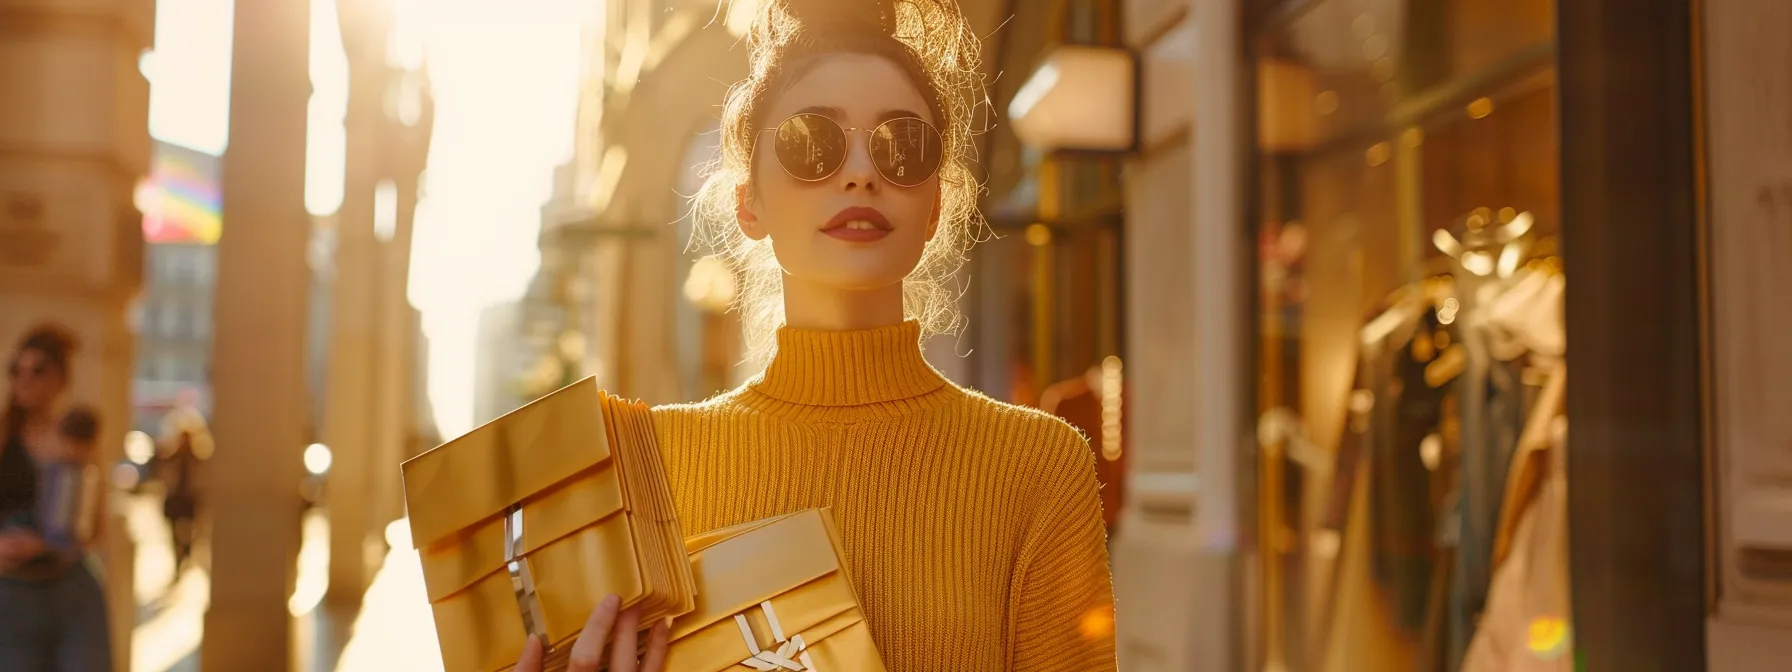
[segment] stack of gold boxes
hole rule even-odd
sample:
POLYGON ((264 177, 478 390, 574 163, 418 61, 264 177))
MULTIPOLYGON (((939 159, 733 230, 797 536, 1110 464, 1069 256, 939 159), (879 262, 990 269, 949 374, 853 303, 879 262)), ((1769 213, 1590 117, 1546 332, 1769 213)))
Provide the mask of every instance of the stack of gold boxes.
POLYGON ((621 596, 624 607, 641 607, 643 625, 675 617, 667 670, 718 672, 729 668, 767 670, 882 670, 841 556, 838 534, 826 509, 810 510, 683 539, 648 408, 601 392, 590 378, 553 393, 403 464, 403 475, 413 541, 419 552, 445 670, 449 672, 491 672, 513 666, 530 636, 548 643, 547 670, 561 669, 588 616, 608 594, 621 596))
POLYGON ((487 672, 515 664, 528 635, 545 639, 553 662, 561 662, 592 610, 609 594, 620 595, 625 606, 642 606, 644 623, 679 615, 694 608, 694 581, 683 552, 681 532, 646 408, 602 393, 589 378, 545 397, 403 464, 403 472, 413 541, 419 552, 446 671, 487 672))

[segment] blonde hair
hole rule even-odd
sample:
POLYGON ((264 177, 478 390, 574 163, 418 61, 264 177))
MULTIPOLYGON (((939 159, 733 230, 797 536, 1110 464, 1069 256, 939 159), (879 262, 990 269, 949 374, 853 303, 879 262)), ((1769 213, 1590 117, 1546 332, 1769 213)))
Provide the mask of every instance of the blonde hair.
POLYGON ((981 187, 969 168, 975 157, 973 122, 976 106, 985 103, 979 41, 953 0, 765 0, 747 37, 751 74, 728 91, 722 112, 721 153, 693 201, 693 246, 719 256, 736 278, 734 306, 742 321, 746 360, 759 365, 768 361, 776 348, 775 331, 783 324, 782 273, 768 240, 752 241, 740 230, 736 217, 739 189, 750 188, 752 147, 764 120, 765 99, 796 80, 825 55, 844 53, 878 54, 900 66, 927 100, 942 136, 944 159, 939 170, 938 225, 917 266, 904 281, 904 314, 919 323, 923 336, 957 332, 964 318, 955 305, 961 291, 955 276, 985 226, 976 206, 981 187))

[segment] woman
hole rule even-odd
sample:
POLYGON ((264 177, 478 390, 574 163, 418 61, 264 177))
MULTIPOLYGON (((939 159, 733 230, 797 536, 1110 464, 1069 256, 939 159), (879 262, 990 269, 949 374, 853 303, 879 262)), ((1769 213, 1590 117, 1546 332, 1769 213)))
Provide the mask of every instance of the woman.
MULTIPOLYGON (((743 387, 700 404, 655 409, 656 428, 686 535, 817 506, 831 506, 873 638, 891 670, 1114 670, 1111 585, 1100 501, 1091 452, 1081 434, 1046 414, 999 403, 947 381, 921 357, 921 338, 956 327, 954 274, 976 225, 976 184, 970 172, 972 101, 980 99, 976 40, 952 0, 772 0, 765 4, 749 38, 752 76, 731 90, 723 110, 722 160, 696 199, 699 236, 730 260, 743 289, 738 308, 748 321, 751 352, 770 355, 765 373, 743 387)), ((638 648, 638 615, 617 611, 613 598, 594 613, 571 653, 575 672, 599 669, 607 634, 612 672, 657 671, 663 662, 667 627, 658 623, 638 648)), ((517 669, 539 670, 540 645, 530 643, 517 669)))
POLYGON ((165 488, 163 511, 168 524, 175 556, 175 570, 171 581, 177 581, 189 558, 197 535, 198 490, 197 485, 200 458, 196 449, 194 432, 183 428, 173 439, 172 448, 160 462, 161 477, 165 488))
POLYGON ((26 334, 11 362, 9 395, 0 426, 4 446, 0 450, 0 661, 7 670, 74 672, 111 670, 106 602, 99 583, 85 563, 83 544, 88 529, 81 521, 80 491, 81 473, 90 471, 95 427, 91 414, 61 411, 74 345, 72 338, 55 328, 41 327, 26 334), (51 513, 53 507, 66 513, 51 513))

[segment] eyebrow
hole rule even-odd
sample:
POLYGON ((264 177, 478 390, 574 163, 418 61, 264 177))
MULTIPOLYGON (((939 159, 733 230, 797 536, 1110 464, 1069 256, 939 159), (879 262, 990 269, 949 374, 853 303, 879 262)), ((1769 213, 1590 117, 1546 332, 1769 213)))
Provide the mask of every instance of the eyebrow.
MULTIPOLYGON (((810 106, 798 110, 795 114, 814 114, 821 115, 842 123, 845 116, 844 112, 840 107, 827 106, 810 106)), ((894 119, 905 118, 917 118, 926 119, 921 115, 911 110, 901 109, 885 110, 877 116, 876 123, 881 124, 894 119)))
POLYGON ((904 118, 913 118, 926 119, 921 114, 905 109, 897 109, 893 110, 888 110, 880 114, 878 118, 878 123, 881 124, 895 119, 904 118))
POLYGON ((844 115, 842 108, 827 106, 808 106, 797 111, 795 115, 810 114, 815 114, 827 117, 837 122, 841 120, 844 115))

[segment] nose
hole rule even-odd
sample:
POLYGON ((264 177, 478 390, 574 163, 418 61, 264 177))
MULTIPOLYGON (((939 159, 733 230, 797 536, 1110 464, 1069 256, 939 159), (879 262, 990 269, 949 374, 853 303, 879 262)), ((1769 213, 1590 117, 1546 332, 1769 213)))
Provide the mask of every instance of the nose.
POLYGON ((839 173, 843 189, 849 192, 859 191, 874 192, 878 190, 880 177, 869 154, 869 141, 860 137, 860 131, 848 131, 847 155, 839 173))

